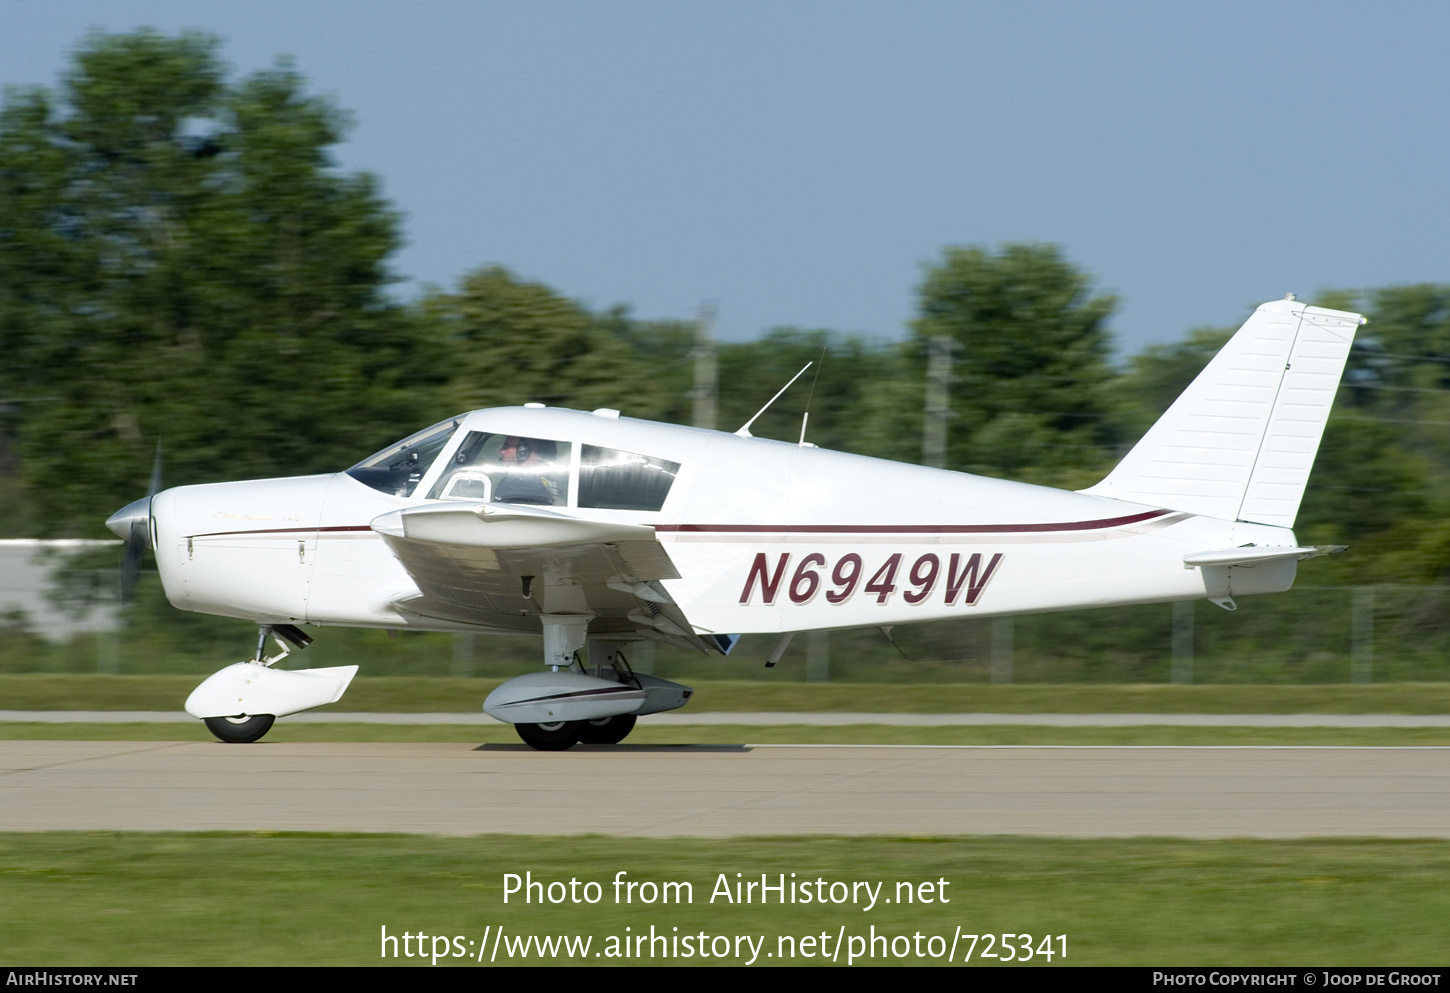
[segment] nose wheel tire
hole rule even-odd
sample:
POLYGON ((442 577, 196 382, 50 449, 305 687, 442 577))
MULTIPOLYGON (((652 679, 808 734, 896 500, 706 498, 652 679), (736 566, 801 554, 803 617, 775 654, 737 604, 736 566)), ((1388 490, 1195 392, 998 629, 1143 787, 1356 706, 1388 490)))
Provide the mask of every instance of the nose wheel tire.
POLYGON ((203 719, 206 726, 219 740, 229 743, 249 743, 254 742, 264 736, 273 725, 276 716, 270 715, 254 715, 245 717, 212 717, 203 719))
POLYGON ((636 723, 636 714, 625 714, 596 720, 581 722, 581 730, 579 741, 586 744, 615 744, 621 742, 633 729, 636 723))
POLYGON ((557 751, 569 749, 580 740, 582 726, 587 726, 585 722, 568 721, 539 724, 518 723, 513 726, 522 740, 535 749, 547 751, 557 751))

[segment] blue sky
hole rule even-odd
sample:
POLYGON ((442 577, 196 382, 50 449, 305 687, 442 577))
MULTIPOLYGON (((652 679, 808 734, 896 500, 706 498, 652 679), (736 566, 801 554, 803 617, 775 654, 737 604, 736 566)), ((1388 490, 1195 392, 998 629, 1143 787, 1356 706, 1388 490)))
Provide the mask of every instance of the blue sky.
POLYGON ((310 82, 353 114, 358 125, 338 155, 344 168, 374 172, 403 216, 408 245, 394 260, 406 291, 498 263, 596 307, 627 303, 639 317, 689 317, 703 299, 718 300, 720 337, 738 340, 784 324, 896 337, 904 332, 922 270, 947 245, 1054 242, 1121 303, 1113 325, 1124 350, 1176 338, 1196 324, 1237 324, 1253 304, 1294 290, 1304 299, 1325 288, 1450 280, 1446 167, 1450 109, 1450 6, 1427 3, 1059 3, 702 2, 369 2, 128 2, 0 0, 0 82, 53 84, 86 29, 194 28, 220 35, 229 64, 245 73, 289 54, 310 82))

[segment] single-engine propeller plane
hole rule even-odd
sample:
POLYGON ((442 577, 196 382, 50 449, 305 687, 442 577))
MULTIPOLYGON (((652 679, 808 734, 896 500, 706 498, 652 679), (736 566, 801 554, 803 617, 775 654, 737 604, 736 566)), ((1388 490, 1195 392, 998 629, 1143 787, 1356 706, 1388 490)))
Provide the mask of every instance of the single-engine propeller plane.
POLYGON ((311 640, 297 625, 542 635, 544 669, 504 682, 483 705, 539 750, 622 741, 639 716, 683 707, 692 689, 629 669, 624 651, 644 639, 726 655, 742 633, 779 634, 772 663, 799 631, 1204 598, 1232 610, 1235 596, 1289 590, 1299 560, 1334 549, 1300 546, 1291 530, 1360 317, 1289 299, 1262 305, 1113 471, 1097 485, 1075 492, 828 451, 806 444, 630 419, 613 410, 575 411, 538 405, 478 410, 433 425, 336 474, 176 487, 159 491, 118 511, 106 524, 129 543, 128 562, 150 544, 169 600, 178 608, 252 620, 260 626, 255 655, 210 676, 185 705, 224 742, 254 742, 280 717, 337 701, 358 667, 283 670, 273 664, 311 640))

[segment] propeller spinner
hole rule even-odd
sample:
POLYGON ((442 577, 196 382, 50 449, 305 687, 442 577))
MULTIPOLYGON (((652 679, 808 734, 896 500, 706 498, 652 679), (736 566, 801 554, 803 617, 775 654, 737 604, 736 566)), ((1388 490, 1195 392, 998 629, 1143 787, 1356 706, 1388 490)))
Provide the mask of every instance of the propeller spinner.
POLYGON ((141 560, 146 548, 151 547, 150 523, 151 501, 161 488, 162 468, 162 448, 158 442, 147 495, 127 505, 109 517, 106 522, 106 527, 126 542, 121 567, 120 585, 122 603, 126 601, 138 578, 141 560))

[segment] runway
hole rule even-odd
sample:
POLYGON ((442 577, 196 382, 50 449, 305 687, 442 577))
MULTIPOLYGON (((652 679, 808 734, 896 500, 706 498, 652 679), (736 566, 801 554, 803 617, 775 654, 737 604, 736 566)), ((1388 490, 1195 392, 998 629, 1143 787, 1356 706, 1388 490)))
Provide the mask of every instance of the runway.
POLYGON ((215 743, 68 741, 2 741, 0 745, 0 830, 272 830, 430 833, 606 834, 640 836, 1019 834, 1092 837, 1155 835, 1204 838, 1327 836, 1450 837, 1450 748, 821 746, 731 745, 581 747, 562 753, 538 753, 520 745, 283 743, 237 746, 215 743))
MULTIPOLYGON (((642 726, 737 725, 772 726, 833 726, 878 725, 905 727, 986 726, 1125 727, 1134 726, 1229 727, 1450 728, 1450 715, 1342 714, 1289 713, 1281 714, 1067 713, 967 713, 751 712, 662 713, 647 716, 642 726)), ((286 723, 313 724, 362 723, 368 724, 501 726, 499 721, 482 713, 435 712, 407 713, 328 711, 303 712, 281 719, 286 723)), ((182 711, 68 711, 0 710, 0 722, 51 723, 121 723, 196 724, 196 719, 182 711)))

